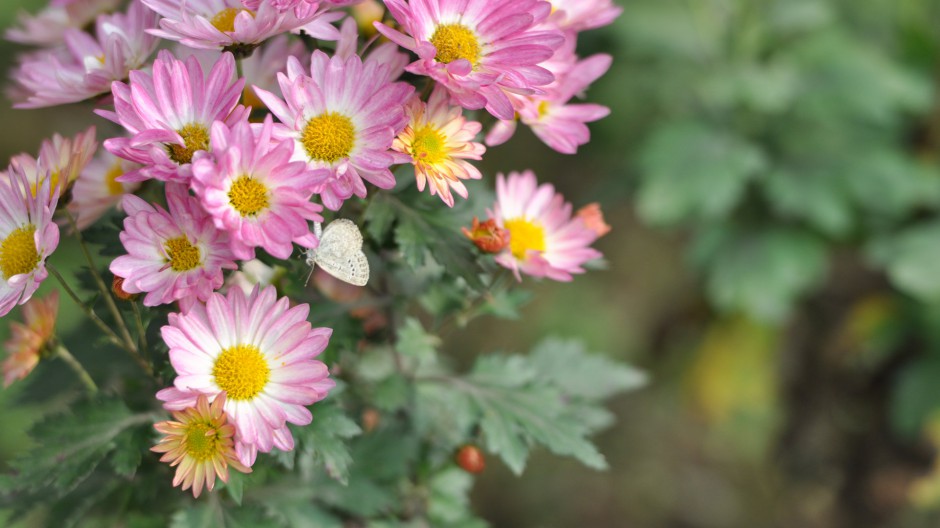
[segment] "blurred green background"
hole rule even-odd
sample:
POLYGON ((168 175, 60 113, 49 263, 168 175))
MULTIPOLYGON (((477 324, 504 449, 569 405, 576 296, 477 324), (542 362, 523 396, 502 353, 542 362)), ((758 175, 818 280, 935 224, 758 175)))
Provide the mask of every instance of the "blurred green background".
MULTIPOLYGON (((556 154, 523 129, 511 143, 489 150, 483 164, 484 175, 533 168, 542 181, 552 182, 577 206, 598 200, 614 230, 598 242, 610 268, 582 275, 569 284, 524 282, 536 294, 519 322, 478 320, 446 337, 446 351, 467 358, 482 350, 524 351, 546 334, 584 338, 591 348, 647 368, 653 383, 612 403, 619 422, 596 439, 612 468, 603 474, 540 452, 519 479, 493 459, 472 493, 477 511, 497 527, 928 527, 940 525, 940 469, 934 470, 934 453, 940 433, 940 201, 940 1, 929 0, 618 0, 625 13, 611 26, 581 34, 579 53, 612 53, 612 70, 589 90, 588 100, 610 106, 612 116, 592 126, 593 140, 574 157, 556 154)), ((101 138, 110 125, 82 105, 31 111, 14 110, 0 104, 0 160, 21 151, 35 153, 41 140, 55 132, 71 134, 94 122, 101 138)), ((32 409, 5 405, 0 392, 0 456, 0 460, 24 445, 16 426, 27 422, 32 409)), ((4 0, 0 27, 8 27, 19 9, 35 10, 35 0, 4 0)), ((0 42, 0 66, 8 71, 21 48, 0 42)), ((78 320, 64 299, 61 328, 65 334, 78 320)))

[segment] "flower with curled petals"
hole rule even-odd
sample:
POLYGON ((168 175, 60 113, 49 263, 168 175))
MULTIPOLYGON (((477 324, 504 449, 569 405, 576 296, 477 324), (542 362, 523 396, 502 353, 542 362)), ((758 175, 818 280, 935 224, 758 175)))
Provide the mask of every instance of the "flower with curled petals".
POLYGON ((307 406, 323 399, 335 384, 329 377, 327 366, 316 358, 327 346, 332 330, 328 328, 312 328, 308 321, 309 307, 306 303, 291 307, 288 297, 278 298, 274 286, 257 288, 247 295, 239 288, 230 288, 226 296, 214 292, 206 304, 198 303, 185 314, 169 314, 169 325, 162 327, 162 336, 169 348, 169 359, 177 374, 173 387, 158 392, 157 396, 170 411, 189 407, 200 394, 213 398, 226 392, 225 412, 236 427, 237 450, 242 464, 251 465, 257 452, 267 452, 276 447, 284 452, 293 449, 294 441, 287 424, 308 425, 313 417, 307 406))
POLYGON ((184 61, 177 60, 169 51, 162 50, 154 62, 152 74, 137 70, 130 72, 130 83, 115 82, 112 86, 116 111, 97 110, 98 115, 122 125, 132 136, 107 139, 103 146, 114 155, 142 165, 140 169, 131 171, 122 176, 122 181, 140 181, 151 179, 187 182, 191 176, 191 162, 195 154, 208 148, 210 127, 216 120, 232 124, 246 119, 250 109, 237 105, 245 82, 235 78, 235 58, 229 53, 222 54, 208 73, 204 73, 197 58, 191 56, 184 61))
POLYGON ((552 73, 538 64, 552 57, 553 51, 564 42, 564 35, 556 29, 538 27, 551 12, 551 4, 539 0, 386 0, 386 5, 404 33, 376 21, 375 26, 383 35, 405 48, 413 51, 420 57, 406 69, 412 73, 428 76, 447 88, 457 103, 468 109, 484 108, 499 119, 512 120, 514 111, 509 94, 525 95, 542 93, 539 88, 553 81, 552 73))
POLYGON ((210 403, 206 395, 199 395, 193 406, 172 413, 174 419, 154 424, 154 428, 165 436, 150 450, 162 454, 160 461, 169 463, 171 467, 177 467, 172 486, 180 486, 183 491, 192 488, 193 496, 198 498, 203 488, 212 492, 217 477, 224 482, 229 482, 229 467, 244 473, 251 473, 250 466, 243 465, 237 458, 234 445, 235 427, 229 422, 224 410, 226 398, 223 392, 210 403))
POLYGON ((11 338, 4 344, 7 356, 2 365, 4 387, 10 386, 14 381, 25 378, 37 365, 45 347, 54 336, 54 329, 59 307, 59 292, 55 290, 43 298, 33 298, 22 307, 23 323, 13 322, 10 325, 11 338))

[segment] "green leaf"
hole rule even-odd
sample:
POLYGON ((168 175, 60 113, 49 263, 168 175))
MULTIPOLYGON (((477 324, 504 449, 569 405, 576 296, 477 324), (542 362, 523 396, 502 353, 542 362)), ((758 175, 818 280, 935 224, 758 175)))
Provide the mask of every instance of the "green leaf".
POLYGON ((875 241, 869 248, 869 254, 875 262, 884 267, 892 283, 901 290, 924 301, 933 301, 940 300, 940 284, 934 270, 940 258, 940 222, 935 221, 913 226, 875 241))
POLYGON ((582 342, 575 340, 566 340, 555 338, 549 338, 536 345, 531 354, 531 363, 544 379, 558 386, 567 395, 596 401, 606 399, 620 392, 639 388, 646 384, 647 378, 643 372, 596 354, 589 354, 582 342))
POLYGON ((638 197, 639 212, 646 221, 656 224, 673 224, 689 220, 722 218, 732 210, 741 198, 750 179, 766 167, 765 156, 758 146, 724 131, 696 122, 674 122, 660 125, 643 148, 640 161, 642 179, 638 197))
POLYGON ((224 483, 225 488, 227 493, 237 505, 241 506, 244 492, 245 483, 248 477, 244 474, 238 471, 230 470, 228 482, 224 483))
POLYGON ((891 411, 890 416, 893 427, 902 434, 913 439, 920 432, 925 422, 931 415, 940 411, 940 386, 937 382, 940 377, 940 357, 935 355, 923 358, 910 364, 901 371, 896 383, 890 404, 891 411))
POLYGON ((316 461, 323 464, 330 476, 343 484, 347 484, 349 468, 352 458, 346 440, 362 433, 361 428, 336 405, 320 405, 313 408, 313 422, 308 426, 300 429, 303 438, 302 442, 304 453, 314 457, 316 461))
POLYGON ((757 229, 727 226, 708 231, 699 237, 693 250, 693 257, 698 265, 705 270, 707 295, 720 309, 730 312, 742 311, 761 321, 778 322, 787 316, 798 298, 821 280, 827 268, 826 248, 819 239, 801 230, 780 228, 757 229))
POLYGON ((459 468, 451 467, 434 475, 428 483, 430 494, 428 501, 428 517, 433 526, 449 526, 462 521, 476 520, 469 508, 469 494, 473 484, 473 477, 459 468))
POLYGON ((39 446, 10 463, 19 474, 14 485, 16 489, 33 490, 51 486, 60 494, 68 492, 90 475, 104 457, 116 447, 116 438, 127 429, 151 421, 151 415, 132 415, 121 400, 105 398, 81 403, 69 414, 52 417, 34 428, 31 435, 39 446))
POLYGON ((221 505, 215 500, 210 500, 204 499, 176 512, 173 516, 171 521, 170 528, 217 528, 225 526, 225 520, 223 511, 221 505))
POLYGON ((111 457, 111 465, 117 474, 131 479, 135 474, 141 462, 143 453, 149 448, 152 428, 150 427, 137 427, 123 432, 115 438, 115 450, 111 457))

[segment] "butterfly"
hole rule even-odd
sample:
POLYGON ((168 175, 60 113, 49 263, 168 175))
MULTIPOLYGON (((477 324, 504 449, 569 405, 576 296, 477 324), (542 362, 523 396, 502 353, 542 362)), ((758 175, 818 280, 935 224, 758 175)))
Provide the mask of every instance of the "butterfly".
POLYGON ((314 231, 319 241, 318 247, 305 250, 306 262, 311 268, 311 275, 316 265, 331 275, 345 282, 358 286, 365 286, 369 280, 370 272, 368 260, 362 250, 363 240, 362 233, 353 221, 346 219, 337 219, 327 225, 325 230, 319 222, 314 222, 314 231))

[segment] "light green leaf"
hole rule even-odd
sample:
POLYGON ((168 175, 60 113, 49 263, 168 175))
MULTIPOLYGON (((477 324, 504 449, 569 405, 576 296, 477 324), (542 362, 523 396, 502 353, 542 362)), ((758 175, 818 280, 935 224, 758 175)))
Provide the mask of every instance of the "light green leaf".
POLYGON ((940 300, 940 283, 935 272, 936 265, 940 260, 940 222, 931 222, 917 225, 895 233, 874 242, 869 249, 869 253, 875 262, 884 267, 890 280, 900 289, 925 301, 940 300))
POLYGON ((595 401, 606 399, 620 392, 639 388, 646 384, 647 378, 645 373, 597 354, 589 354, 581 341, 549 338, 536 345, 531 354, 531 363, 538 370, 542 378, 558 386, 567 395, 595 401))
POLYGON ((330 476, 344 484, 347 482, 349 465, 353 462, 346 440, 361 434, 361 428, 336 405, 322 405, 314 407, 312 424, 300 429, 304 439, 302 443, 305 454, 310 454, 319 462, 323 464, 330 476))

